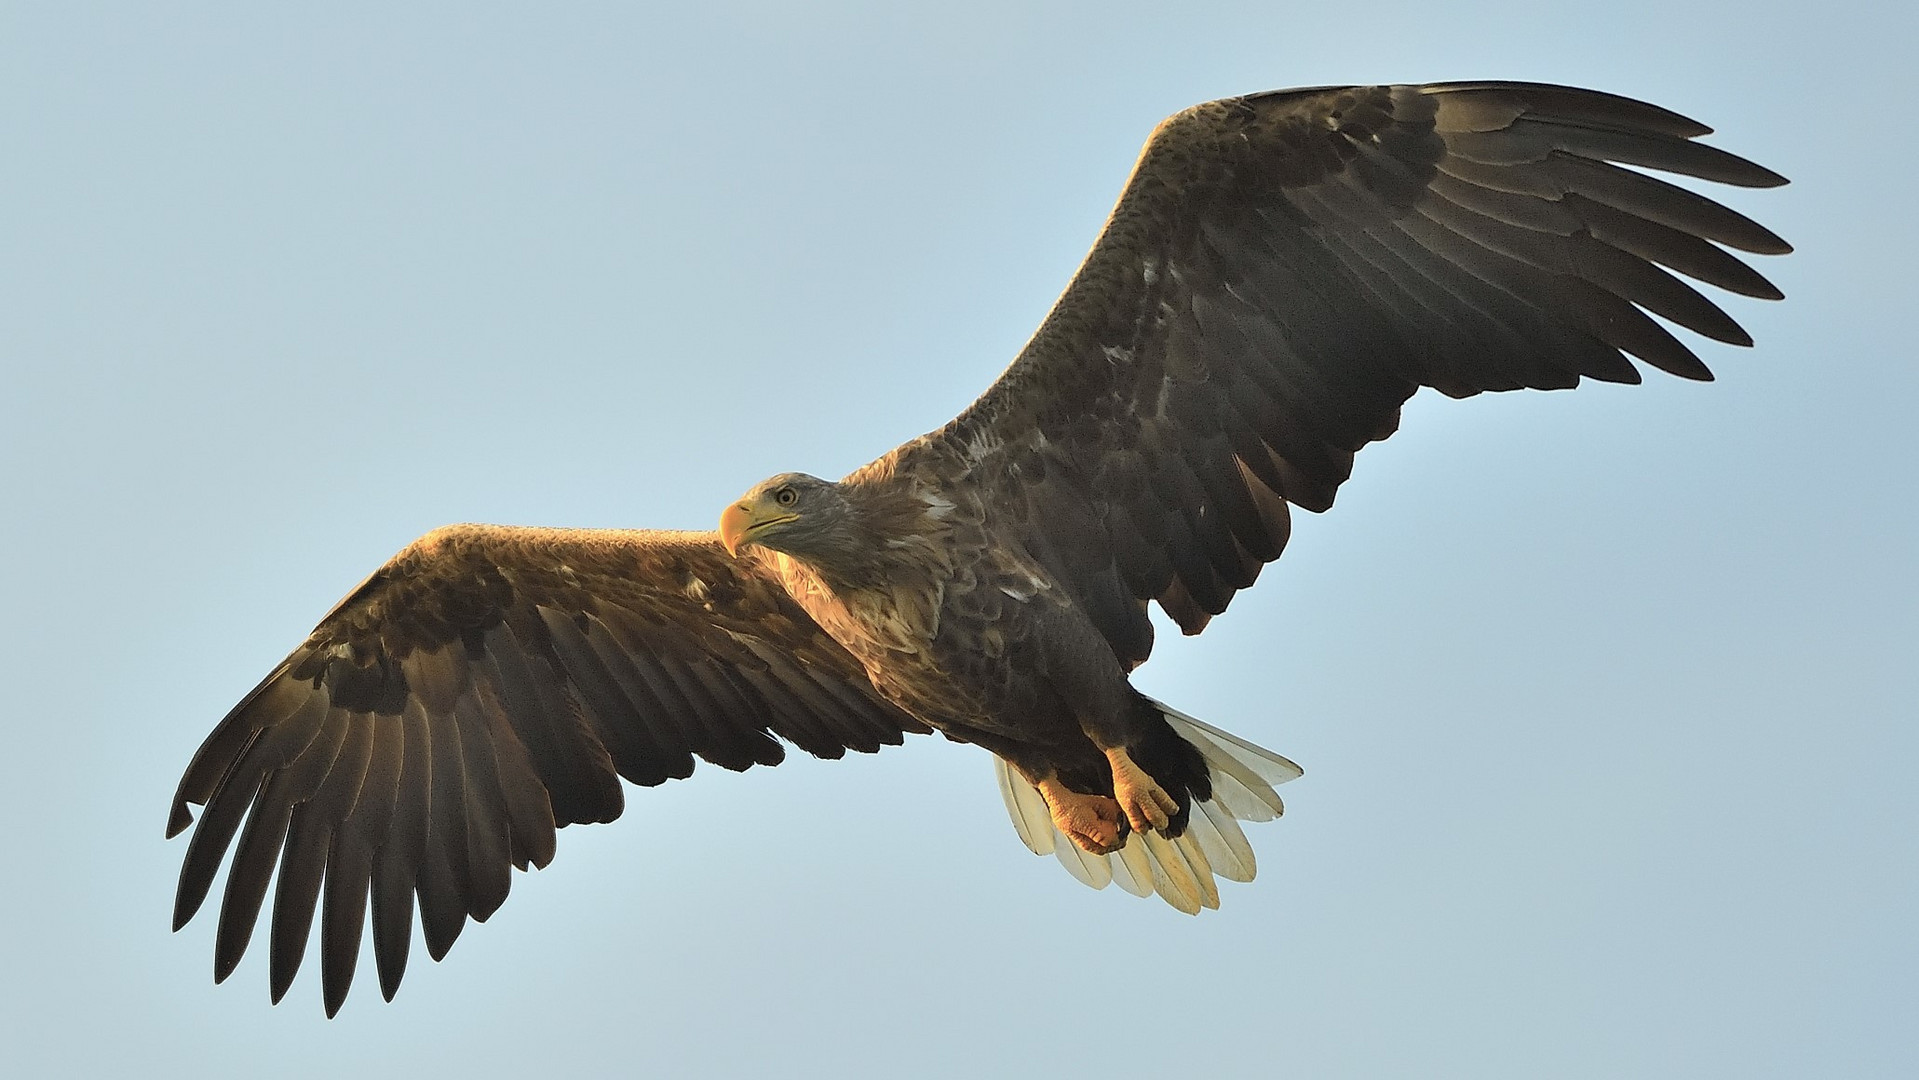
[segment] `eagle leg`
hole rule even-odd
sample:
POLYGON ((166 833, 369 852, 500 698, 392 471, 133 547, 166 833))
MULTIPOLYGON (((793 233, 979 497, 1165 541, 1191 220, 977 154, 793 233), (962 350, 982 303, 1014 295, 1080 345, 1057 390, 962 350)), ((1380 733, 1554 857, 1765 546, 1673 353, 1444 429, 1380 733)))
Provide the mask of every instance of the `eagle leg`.
POLYGON ((1036 785, 1049 807, 1055 826, 1083 850, 1095 855, 1104 855, 1118 850, 1122 845, 1120 834, 1120 804, 1110 797, 1080 793, 1067 788, 1055 777, 1049 777, 1036 785))
POLYGON ((1177 802, 1135 762, 1123 746, 1103 750, 1111 766, 1116 800, 1132 828, 1141 833, 1165 830, 1178 808, 1177 802))

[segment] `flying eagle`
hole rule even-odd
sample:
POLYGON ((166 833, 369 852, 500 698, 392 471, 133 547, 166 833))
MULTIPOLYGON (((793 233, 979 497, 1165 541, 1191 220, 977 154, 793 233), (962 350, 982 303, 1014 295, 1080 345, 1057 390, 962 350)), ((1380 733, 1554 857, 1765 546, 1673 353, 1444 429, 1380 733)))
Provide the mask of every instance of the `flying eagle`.
POLYGON ((214 729, 184 772, 166 831, 176 836, 206 807, 187 849, 174 911, 176 929, 198 912, 237 834, 216 933, 215 980, 224 980, 245 951, 278 864, 271 925, 271 997, 278 1002, 298 970, 317 909, 325 1009, 332 1016, 350 988, 368 904, 381 989, 390 1000, 406 967, 415 905, 433 959, 506 899, 513 869, 548 864, 558 826, 618 818, 626 780, 645 787, 692 774, 696 758, 734 771, 782 761, 786 743, 829 759, 934 731, 990 750, 1020 839, 1097 888, 1112 881, 1191 913, 1219 903, 1215 877, 1250 880, 1255 860, 1238 822, 1279 815, 1275 785, 1300 775, 1290 761, 1145 697, 1128 680, 1153 647, 1150 602, 1194 635, 1284 549, 1291 507, 1327 510, 1358 449, 1395 431, 1401 405, 1422 386, 1450 395, 1641 379, 1629 356, 1685 379, 1712 377, 1694 353, 1647 313, 1729 345, 1752 341, 1720 308, 1663 268, 1752 298, 1782 294, 1726 248, 1776 255, 1791 249, 1767 228, 1645 169, 1753 188, 1784 184, 1779 174, 1694 140, 1711 129, 1655 105, 1548 84, 1476 82, 1289 90, 1214 101, 1178 113, 1155 129, 1097 243, 1035 335, 998 381, 956 419, 833 482, 794 472, 769 478, 723 508, 717 533, 451 526, 417 539, 355 589, 214 729))

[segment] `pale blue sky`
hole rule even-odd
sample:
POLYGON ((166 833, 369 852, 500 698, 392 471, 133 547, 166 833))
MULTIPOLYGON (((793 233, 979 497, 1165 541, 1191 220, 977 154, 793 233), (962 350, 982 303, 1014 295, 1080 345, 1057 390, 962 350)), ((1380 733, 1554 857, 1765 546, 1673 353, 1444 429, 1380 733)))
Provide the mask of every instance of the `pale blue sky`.
POLYGON ((12 845, 0 912, 0 1055, 31 1075, 482 1075, 549 1070, 716 1076, 1174 1075, 1321 1077, 1863 1077, 1919 1074, 1919 798, 1912 783, 1919 638, 1910 312, 1913 17, 1891 5, 1722 2, 1247 4, 704 5, 701 15, 622 6, 341 5, 298 16, 256 5, 0 3, 0 394, 2 677, 8 693, 0 798, 12 845), (209 727, 359 578, 418 532, 448 522, 709 527, 730 495, 784 468, 835 476, 953 415, 1010 360, 1084 253, 1152 124, 1194 101, 1286 85, 1488 77, 1586 84, 1662 103, 1717 127, 1715 142, 1793 177, 1788 189, 1725 195, 1800 247, 1763 265, 1787 302, 1727 301, 1760 347, 1699 349, 1721 381, 1415 402, 1397 439, 1365 451, 1334 512, 1300 522, 1290 553, 1199 640, 1167 642, 1139 680, 1149 692, 1298 759, 1286 820, 1250 829, 1262 874, 1198 920, 1112 890, 1093 894, 1017 844, 981 751, 929 739, 871 758, 723 774, 630 794, 625 821, 561 833, 559 858, 435 966, 420 953, 393 1005, 366 976, 330 1024, 310 969, 279 1008, 268 1006, 263 941, 224 987, 211 986, 212 918, 166 931, 182 841, 160 839, 172 785, 209 727))

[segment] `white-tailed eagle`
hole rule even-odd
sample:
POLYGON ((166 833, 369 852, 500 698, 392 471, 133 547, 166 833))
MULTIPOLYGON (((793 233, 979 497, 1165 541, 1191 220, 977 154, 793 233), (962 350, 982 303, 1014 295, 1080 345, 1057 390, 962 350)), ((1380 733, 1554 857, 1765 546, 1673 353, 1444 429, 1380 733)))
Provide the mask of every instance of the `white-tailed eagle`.
POLYGON ((1651 314, 1719 342, 1751 344, 1735 321, 1668 270, 1747 296, 1778 299, 1777 289, 1726 249, 1777 255, 1790 247, 1752 219, 1647 174, 1654 170, 1753 188, 1784 183, 1776 173, 1694 140, 1710 129, 1666 110, 1620 97, 1557 86, 1485 82, 1282 91, 1217 101, 1180 112, 1155 130, 1096 245, 1036 334, 1002 377, 956 419, 833 482, 795 473, 772 477, 724 507, 718 532, 597 531, 457 525, 416 540, 359 586, 215 728, 185 770, 166 831, 179 834, 203 805, 178 884, 176 928, 199 910, 236 836, 216 933, 216 980, 241 959, 278 866, 271 922, 271 992, 277 1002, 298 970, 317 910, 325 1008, 332 1015, 348 993, 368 908, 382 992, 392 997, 406 964, 415 906, 433 958, 506 899, 512 870, 550 861, 557 826, 619 817, 625 789, 691 775, 697 758, 733 770, 781 762, 787 744, 828 759, 932 731, 991 750, 1020 838, 1098 888, 1112 881, 1190 912, 1219 903, 1214 878, 1251 879, 1255 860, 1238 823, 1281 813, 1274 786, 1299 774, 1293 763, 1141 695, 1127 676, 1152 650, 1151 602, 1192 635, 1284 549, 1291 507, 1325 511, 1361 447, 1394 432, 1402 403, 1423 386, 1451 396, 1641 378, 1628 356, 1684 378, 1709 379, 1707 367, 1651 314))

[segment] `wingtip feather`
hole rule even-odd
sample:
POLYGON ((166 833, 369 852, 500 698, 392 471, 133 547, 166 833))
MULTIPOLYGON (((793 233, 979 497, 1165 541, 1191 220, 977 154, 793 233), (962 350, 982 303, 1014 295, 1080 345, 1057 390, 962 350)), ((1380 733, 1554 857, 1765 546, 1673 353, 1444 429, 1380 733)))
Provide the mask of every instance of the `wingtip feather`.
POLYGON ((166 827, 165 838, 170 840, 178 835, 194 822, 194 816, 184 800, 176 800, 172 806, 168 822, 166 827))

